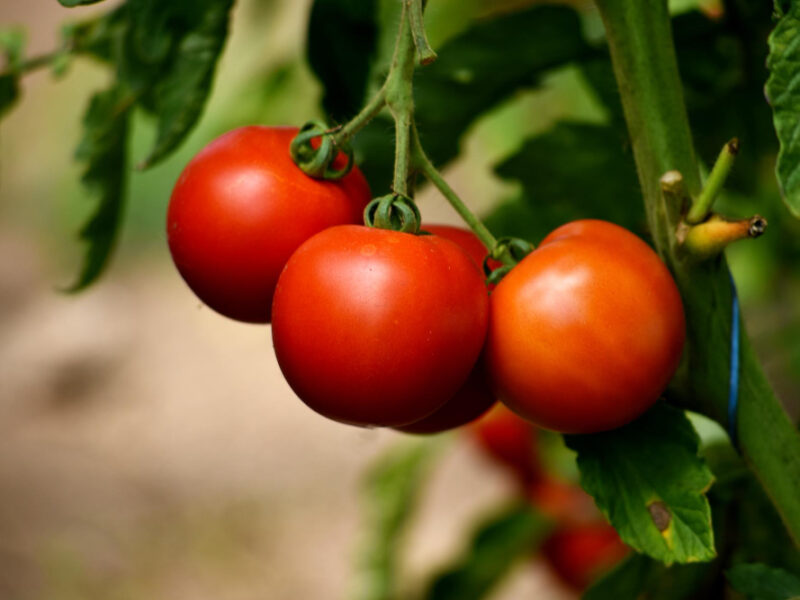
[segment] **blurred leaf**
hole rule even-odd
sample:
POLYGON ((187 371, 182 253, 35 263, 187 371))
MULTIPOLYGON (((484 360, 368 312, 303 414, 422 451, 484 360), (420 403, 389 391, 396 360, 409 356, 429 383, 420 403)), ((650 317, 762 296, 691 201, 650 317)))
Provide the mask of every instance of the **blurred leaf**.
POLYGON ((119 45, 118 40, 122 37, 127 26, 128 7, 124 4, 117 8, 94 18, 79 22, 65 25, 62 29, 63 46, 73 48, 73 52, 79 54, 86 54, 106 63, 113 63, 119 45))
POLYGON ((10 110, 13 105, 19 97, 18 76, 12 73, 0 76, 0 118, 2 118, 6 112, 10 110))
POLYGON ((72 292, 83 289, 96 279, 104 268, 117 238, 124 202, 124 189, 126 177, 126 146, 132 97, 119 85, 93 95, 83 121, 84 135, 76 153, 76 159, 88 163, 82 178, 83 183, 100 197, 98 207, 80 232, 80 236, 88 245, 82 269, 77 281, 67 289, 72 292))
POLYGON ((778 22, 769 38, 770 53, 767 64, 770 71, 770 75, 766 85, 766 94, 772 107, 774 124, 780 143, 776 172, 784 199, 794 215, 800 218, 800 136, 796 135, 800 127, 800 89, 796 85, 798 71, 800 71, 800 3, 792 2, 788 11, 778 22))
POLYGON ((459 138, 476 118, 521 88, 535 86, 543 73, 583 57, 592 52, 582 36, 580 19, 572 9, 562 6, 536 6, 479 23, 446 43, 438 51, 438 60, 419 70, 415 79, 415 95, 417 122, 423 144, 431 159, 439 165, 458 155, 459 138))
POLYGON ((427 600, 478 600, 485 597, 509 572, 518 558, 529 556, 548 531, 549 526, 547 522, 531 509, 530 503, 524 502, 500 513, 478 525, 473 535, 466 555, 441 574, 432 582, 428 591, 423 598, 427 600))
POLYGON ((150 96, 152 102, 148 107, 157 115, 158 131, 154 147, 141 166, 147 168, 157 163, 171 153, 183 140, 200 117, 211 88, 215 68, 227 37, 229 13, 233 0, 208 0, 195 8, 196 19, 177 12, 172 15, 160 2, 146 5, 154 9, 139 14, 146 16, 133 31, 142 34, 140 48, 148 48, 146 59, 152 62, 165 63, 159 72, 150 96), (183 28, 178 28, 175 24, 179 16, 183 17, 183 28), (167 56, 172 48, 172 57, 167 56))
POLYGON ((395 448, 383 456, 367 473, 365 484, 368 542, 360 554, 360 588, 357 597, 361 600, 389 600, 395 598, 397 564, 404 531, 413 514, 436 443, 415 443, 395 448))
POLYGON ((95 4, 100 2, 103 0, 58 0, 60 4, 66 7, 73 7, 85 5, 95 4))
POLYGON ((327 113, 336 121, 346 120, 356 114, 362 106, 369 76, 371 63, 377 46, 377 33, 376 18, 377 0, 315 0, 312 6, 307 35, 307 56, 312 69, 324 86, 323 105, 327 113))
POLYGON ((744 595, 750 600, 790 600, 800 597, 800 578, 780 569, 774 568, 761 564, 742 564, 729 569, 726 573, 727 579, 735 590, 744 595))
POLYGON ((498 175, 505 179, 517 180, 522 184, 524 200, 529 203, 536 219, 530 219, 527 234, 536 241, 557 226, 578 218, 595 218, 608 220, 633 230, 640 230, 645 220, 633 157, 623 149, 623 141, 613 127, 577 123, 559 122, 551 129, 528 140, 519 151, 496 168, 498 175))
POLYGON ((585 435, 570 435, 565 437, 566 445, 579 453, 577 459, 581 474, 581 484, 594 498, 598 506, 628 545, 666 564, 708 561, 715 557, 710 507, 705 494, 713 480, 712 473, 698 453, 699 438, 684 413, 660 401, 639 419, 621 428, 608 432, 585 435))
POLYGON ((394 150, 394 123, 390 117, 378 116, 359 132, 353 141, 353 146, 357 163, 369 182, 373 196, 379 196, 388 192, 391 188, 395 155, 394 150))
POLYGON ((26 38, 25 30, 17 27, 4 27, 0 29, 0 50, 5 56, 7 67, 11 70, 18 70, 22 64, 23 60, 26 38))
POLYGON ((595 583, 583 594, 582 600, 622 600, 626 599, 647 600, 682 600, 692 598, 708 598, 707 588, 718 566, 707 563, 688 565, 676 565, 669 567, 644 555, 633 554, 611 572, 595 583))

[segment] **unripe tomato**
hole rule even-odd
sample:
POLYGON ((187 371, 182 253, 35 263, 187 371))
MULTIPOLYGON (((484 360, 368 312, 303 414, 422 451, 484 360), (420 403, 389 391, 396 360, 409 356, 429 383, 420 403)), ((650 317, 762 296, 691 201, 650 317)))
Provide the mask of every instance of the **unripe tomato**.
POLYGON ((477 360, 485 338, 488 308, 488 300, 483 280, 469 256, 455 244, 436 236, 415 235, 359 226, 338 226, 324 231, 309 239, 290 257, 276 287, 272 317, 273 342, 281 370, 296 394, 312 409, 334 420, 359 425, 402 426, 422 419, 443 405, 463 384, 477 360))
POLYGON ((681 298, 669 271, 651 248, 629 231, 608 222, 583 219, 556 229, 499 283, 491 296, 489 333, 487 337, 486 360, 493 385, 500 398, 519 415, 545 428, 567 433, 587 433, 612 429, 630 422, 650 407, 659 397, 678 366, 684 341, 685 323, 681 298))
POLYGON ((204 303, 223 315, 246 322, 268 322, 273 293, 279 274, 292 252, 304 241, 319 231, 335 225, 362 222, 362 212, 370 198, 369 186, 356 167, 340 181, 320 181, 307 176, 293 163, 289 153, 290 142, 297 133, 297 128, 250 126, 233 130, 212 141, 188 163, 173 189, 167 216, 167 238, 173 261, 187 284, 204 303))
POLYGON ((488 456, 511 471, 520 484, 526 485, 540 476, 540 468, 538 459, 536 426, 517 416, 499 402, 470 428, 470 432, 479 445, 488 456))
POLYGON ((548 537, 542 547, 543 556, 558 577, 569 586, 581 591, 619 563, 629 552, 628 547, 622 542, 614 528, 603 521, 591 524, 577 525, 560 528, 548 537))
MULTIPOLYGON (((467 380, 450 400, 432 414, 420 421, 396 428, 400 431, 417 434, 435 434, 452 429, 473 421, 485 413, 495 402, 495 397, 488 384, 481 361, 479 360, 467 380)), ((473 232, 464 228, 446 225, 433 225, 423 224, 422 229, 427 232, 452 241, 462 248, 471 257, 482 275, 482 265, 487 252, 485 246, 473 232)))

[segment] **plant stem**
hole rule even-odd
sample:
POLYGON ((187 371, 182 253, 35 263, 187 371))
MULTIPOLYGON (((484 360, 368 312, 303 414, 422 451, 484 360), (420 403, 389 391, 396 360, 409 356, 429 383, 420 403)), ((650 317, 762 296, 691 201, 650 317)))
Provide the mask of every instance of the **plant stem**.
MULTIPOLYGON (((677 194, 661 194, 659 179, 666 171, 676 170, 681 173, 689 194, 696 197, 700 190, 700 176, 694 153, 671 34, 670 19, 666 0, 635 2, 628 0, 596 0, 602 16, 634 153, 651 231, 656 248, 673 272, 683 297, 687 322, 686 360, 677 394, 687 405, 726 425, 727 415, 732 289, 726 261, 721 257, 712 261, 696 262, 681 254, 675 234, 680 218, 680 207, 676 202, 677 194)), ((746 335, 742 330, 739 405, 737 432, 740 452, 767 492, 796 543, 800 543, 800 437, 769 385, 746 335)))
POLYGON ((10 66, 0 73, 0 77, 4 77, 10 75, 22 75, 35 70, 51 65, 55 59, 64 54, 69 53, 70 49, 62 47, 56 50, 30 58, 26 59, 16 66, 10 66))
POLYGON ((699 196, 693 204, 686 217, 686 221, 690 224, 697 224, 703 221, 710 212, 714 201, 720 192, 730 172, 739 148, 738 139, 734 138, 724 146, 699 196))
POLYGON ((375 117, 379 114, 382 109, 386 106, 386 85, 384 84, 380 89, 362 109, 359 113, 337 131, 333 137, 335 145, 341 145, 346 143, 375 117))
POLYGON ((435 52, 431 47, 427 39, 424 27, 423 16, 423 0, 406 0, 408 6, 411 29, 419 61, 421 65, 425 65, 429 64, 435 60, 437 56, 435 52))

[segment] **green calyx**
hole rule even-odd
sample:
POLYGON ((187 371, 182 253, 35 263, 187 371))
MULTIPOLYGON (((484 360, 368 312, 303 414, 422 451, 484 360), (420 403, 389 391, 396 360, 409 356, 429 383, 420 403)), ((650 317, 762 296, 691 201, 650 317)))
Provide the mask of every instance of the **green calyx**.
POLYGON ((376 198, 369 203, 364 212, 364 221, 367 226, 371 227, 415 234, 420 231, 421 216, 418 208, 412 199, 404 195, 395 193, 376 198))
POLYGON ((317 179, 334 180, 340 179, 348 174, 354 163, 353 150, 349 144, 336 143, 333 137, 331 129, 320 121, 310 121, 304 125, 292 141, 290 147, 290 153, 293 161, 306 174, 317 179), (347 158, 344 167, 337 168, 334 163, 341 152, 347 158), (314 140, 319 140, 315 145, 314 140))

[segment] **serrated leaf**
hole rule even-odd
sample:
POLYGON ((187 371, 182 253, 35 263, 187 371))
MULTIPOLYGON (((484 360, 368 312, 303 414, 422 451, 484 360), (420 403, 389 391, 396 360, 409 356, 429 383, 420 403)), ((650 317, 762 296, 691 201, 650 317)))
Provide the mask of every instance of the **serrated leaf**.
POLYGON ((633 554, 612 571, 592 585, 582 596, 582 600, 617 600, 626 599, 647 600, 687 600, 691 598, 707 597, 707 594, 701 594, 709 584, 718 566, 706 563, 689 565, 675 565, 667 567, 661 563, 641 554, 633 554))
POLYGON ((370 67, 377 45, 376 0, 315 0, 310 13, 307 37, 307 55, 310 66, 324 87, 323 105, 327 113, 336 121, 346 120, 356 114, 361 107, 370 73, 370 67))
POLYGON ((122 215, 126 176, 126 150, 129 122, 129 116, 132 99, 123 88, 116 86, 92 96, 83 121, 84 134, 76 153, 76 159, 88 163, 82 179, 87 188, 98 196, 98 206, 80 232, 80 238, 88 244, 80 276, 66 291, 74 292, 85 288, 101 274, 115 245, 122 215))
POLYGON ((683 412, 660 402, 639 419, 619 429, 597 434, 564 436, 567 445, 578 453, 577 459, 583 488, 593 496, 598 506, 617 530, 624 542, 639 552, 644 553, 666 564, 708 561, 716 556, 709 503, 705 495, 713 480, 712 473, 698 453, 699 438, 683 412))
POLYGON ((541 75, 547 71, 586 56, 591 50, 583 38, 579 16, 572 9, 561 6, 536 6, 529 9, 511 13, 478 24, 443 45, 435 62, 419 70, 415 78, 415 97, 417 122, 423 144, 431 159, 439 165, 457 155, 459 138, 476 118, 518 89, 536 85, 541 75))
POLYGON ((800 3, 792 2, 787 13, 780 19, 769 38, 770 53, 767 62, 770 74, 766 84, 766 94, 773 111, 773 122, 780 144, 776 167, 776 173, 783 197, 788 207, 796 217, 800 218, 800 88, 797 84, 800 73, 800 3))
POLYGON ((526 232, 530 239, 537 240, 557 226, 577 218, 597 218, 611 221, 633 230, 641 230, 645 220, 633 158, 624 148, 619 134, 613 127, 570 122, 559 122, 549 130, 528 140, 518 152, 496 167, 497 174, 503 178, 521 182, 523 189, 523 200, 529 204, 534 215, 526 232))
POLYGON ((526 502, 512 507, 480 523, 473 534, 467 553, 453 565, 434 579, 425 595, 425 600, 478 600, 485 597, 510 571, 518 558, 529 556, 546 534, 549 528, 548 522, 532 510, 530 504, 526 502))
POLYGON ((58 0, 61 5, 67 7, 73 7, 85 5, 95 4, 100 2, 104 0, 58 0))
POLYGON ((800 578, 784 570, 770 567, 765 564, 739 564, 726 572, 726 576, 733 589, 746 596, 748 600, 792 600, 800 598, 800 578))
POLYGON ((12 73, 0 76, 0 119, 4 116, 6 112, 10 110, 18 98, 19 97, 18 76, 12 73))
POLYGON ((364 488, 366 503, 366 522, 367 540, 360 554, 358 591, 355 596, 360 600, 387 600, 395 597, 397 563, 405 529, 414 512, 425 476, 437 444, 429 442, 416 442, 391 449, 372 466, 366 476, 364 488))
MULTIPOLYGON (((151 101, 149 108, 156 114, 158 122, 157 138, 154 147, 142 164, 144 168, 152 166, 170 154, 183 140, 199 118, 210 92, 216 65, 227 38, 229 15, 233 0, 209 0, 196 9, 199 17, 177 42, 172 59, 161 72, 150 95, 151 101)), ((161 24, 163 33, 167 36, 166 19, 157 11, 157 23, 161 24)), ((165 51, 162 47, 159 52, 148 54, 147 59, 158 60, 165 51)))

